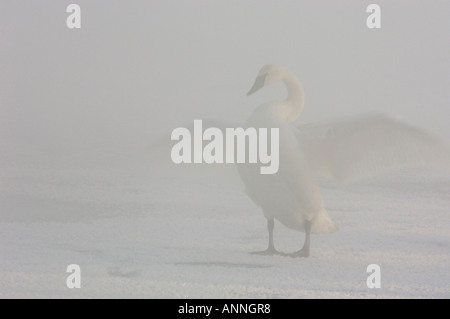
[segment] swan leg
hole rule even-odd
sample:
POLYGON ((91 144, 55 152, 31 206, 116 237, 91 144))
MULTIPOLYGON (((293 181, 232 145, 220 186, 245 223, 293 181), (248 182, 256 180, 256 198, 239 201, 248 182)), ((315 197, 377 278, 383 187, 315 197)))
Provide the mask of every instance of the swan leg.
POLYGON ((311 225, 311 221, 305 221, 305 241, 303 246, 300 250, 289 255, 289 256, 294 257, 308 257, 310 253, 310 235, 311 225))
POLYGON ((281 254, 277 251, 274 246, 273 237, 274 223, 274 219, 272 218, 269 219, 267 219, 267 226, 269 234, 269 239, 268 248, 265 250, 264 251, 252 252, 252 254, 269 255, 281 254))

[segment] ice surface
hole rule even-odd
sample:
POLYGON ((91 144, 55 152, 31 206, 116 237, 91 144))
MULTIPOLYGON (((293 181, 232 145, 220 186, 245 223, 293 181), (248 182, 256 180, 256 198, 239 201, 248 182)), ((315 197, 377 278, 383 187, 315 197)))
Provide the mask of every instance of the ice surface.
MULTIPOLYGON (((265 221, 259 209, 247 198, 238 179, 228 171, 225 178, 204 178, 196 173, 192 175, 133 170, 63 170, 11 169, 3 179, 0 206, 0 294, 1 298, 22 297, 51 297, 74 298, 100 297, 175 298, 350 298, 421 297, 450 298, 450 214, 450 178, 420 171, 364 181, 354 185, 338 187, 328 180, 321 183, 327 210, 340 229, 336 234, 312 236, 312 257, 304 259, 276 256, 257 256, 248 253, 266 248, 267 238, 265 221), (73 263, 81 265, 82 289, 66 288, 66 266, 73 263), (369 289, 366 285, 366 267, 373 262, 381 266, 381 289, 369 289)), ((295 251, 302 245, 303 235, 275 223, 275 246, 282 251, 295 251)))

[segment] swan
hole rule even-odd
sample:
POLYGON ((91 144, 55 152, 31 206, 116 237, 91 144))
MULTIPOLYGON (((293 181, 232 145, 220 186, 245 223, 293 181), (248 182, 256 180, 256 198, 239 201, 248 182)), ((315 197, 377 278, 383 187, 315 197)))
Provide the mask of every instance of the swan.
MULTIPOLYGON (((237 164, 238 178, 243 181, 247 194, 262 210, 266 219, 269 236, 268 249, 255 253, 271 255, 277 254, 295 257, 308 257, 310 253, 310 235, 317 233, 331 233, 339 229, 328 216, 315 176, 320 175, 329 177, 342 184, 383 173, 418 167, 430 167, 441 172, 450 172, 450 148, 446 142, 422 129, 385 114, 367 114, 334 122, 304 123, 295 123, 304 107, 304 91, 300 82, 292 72, 280 65, 266 65, 258 72, 255 82, 247 95, 251 95, 264 87, 280 81, 287 87, 288 95, 286 100, 259 106, 250 116, 245 124, 240 121, 226 119, 203 119, 203 128, 214 127, 218 128, 225 134, 226 129, 234 127, 279 128, 279 171, 272 175, 260 175, 259 164, 237 164), (289 228, 306 233, 303 246, 300 250, 291 254, 284 254, 275 249, 273 237, 274 219, 289 228)), ((169 155, 174 142, 170 138, 170 134, 157 139, 151 146, 150 161, 155 172, 163 172, 165 176, 168 172, 187 173, 194 178, 206 175, 209 180, 212 174, 217 174, 223 183, 228 177, 234 184, 234 165, 218 164, 203 164, 176 169, 177 165, 172 163, 169 155)), ((183 125, 193 133, 194 129, 191 125, 183 125)))
POLYGON ((316 171, 329 176, 342 183, 354 177, 366 177, 383 171, 422 165, 444 167, 448 169, 450 161, 450 149, 446 143, 422 130, 385 115, 371 115, 328 124, 293 124, 304 108, 304 91, 300 82, 292 72, 280 65, 266 65, 258 73, 255 81, 247 95, 251 95, 263 88, 281 80, 287 88, 287 100, 261 105, 251 114, 246 123, 245 127, 268 128, 279 127, 279 172, 272 175, 260 175, 256 165, 238 164, 238 172, 246 188, 246 192, 253 202, 261 208, 266 219, 269 238, 267 249, 256 253, 269 255, 278 254, 294 257, 308 257, 310 253, 310 234, 318 234, 331 233, 338 230, 326 211, 320 189, 315 180, 316 171), (298 251, 290 254, 281 253, 275 249, 273 237, 274 223, 275 219, 288 228, 305 232, 304 246, 298 251))
POLYGON ((253 94, 264 87, 280 81, 284 82, 288 92, 288 98, 284 101, 261 105, 251 114, 246 123, 245 127, 266 128, 279 128, 279 171, 272 175, 261 175, 255 165, 247 164, 238 164, 238 172, 245 185, 247 194, 262 210, 266 219, 269 236, 268 248, 258 254, 280 254, 275 248, 273 238, 274 223, 275 219, 287 227, 296 230, 305 232, 305 238, 303 246, 300 250, 289 255, 293 257, 308 257, 310 253, 310 233, 332 233, 338 229, 328 215, 325 209, 320 189, 314 179, 314 175, 298 142, 296 127, 292 124, 302 112, 304 105, 304 91, 300 82, 292 72, 280 65, 266 65, 260 70, 252 87, 247 95, 253 94))

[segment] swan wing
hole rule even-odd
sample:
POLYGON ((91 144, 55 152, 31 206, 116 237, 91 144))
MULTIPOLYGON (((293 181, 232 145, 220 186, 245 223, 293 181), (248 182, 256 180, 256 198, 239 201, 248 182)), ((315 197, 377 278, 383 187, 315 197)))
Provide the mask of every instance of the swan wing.
POLYGON ((311 125, 307 124, 296 125, 296 136, 311 166, 319 172, 332 177, 339 182, 365 177, 391 170, 421 166, 429 166, 449 169, 450 163, 450 149, 448 145, 428 132, 419 128, 402 122, 391 116, 377 114, 326 124, 311 125))

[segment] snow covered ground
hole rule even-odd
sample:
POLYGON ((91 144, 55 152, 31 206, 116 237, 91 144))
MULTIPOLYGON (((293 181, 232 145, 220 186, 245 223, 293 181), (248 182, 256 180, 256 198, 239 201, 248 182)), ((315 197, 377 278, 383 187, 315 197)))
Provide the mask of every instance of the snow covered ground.
MULTIPOLYGON (((226 168, 223 175, 216 171, 185 174, 165 171, 153 172, 137 165, 131 169, 95 169, 90 170, 11 168, 2 172, 0 202, 0 297, 77 298, 105 297, 144 298, 390 298, 418 297, 450 298, 450 177, 417 171, 340 186, 324 180, 321 184, 327 211, 341 229, 332 235, 313 235, 311 257, 306 259, 277 256, 261 256, 248 253, 266 248, 267 240, 266 222, 260 211, 246 196, 234 170, 226 168), (370 289, 366 287, 367 266, 374 263, 381 266, 381 289, 370 289), (69 289, 66 285, 68 264, 78 264, 81 268, 81 289, 69 289)), ((295 251, 301 247, 304 235, 275 223, 275 246, 282 251, 295 251)))

